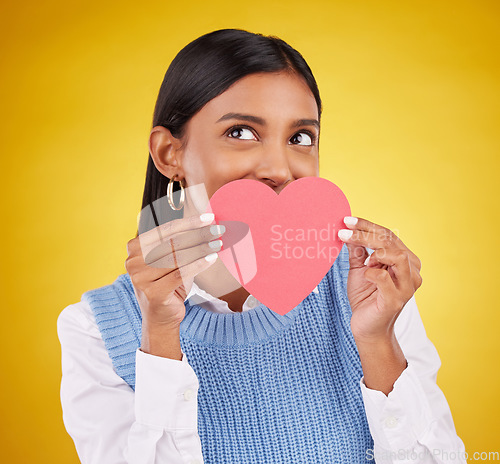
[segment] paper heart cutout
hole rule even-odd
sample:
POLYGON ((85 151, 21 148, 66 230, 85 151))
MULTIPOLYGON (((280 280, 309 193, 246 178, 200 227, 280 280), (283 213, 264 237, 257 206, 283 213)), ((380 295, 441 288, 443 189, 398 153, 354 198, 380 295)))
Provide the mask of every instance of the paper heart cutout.
POLYGON ((303 177, 292 182, 277 195, 271 188, 259 181, 244 179, 232 181, 219 188, 212 196, 207 211, 214 212, 216 223, 227 226, 221 238, 223 244, 218 256, 237 281, 263 304, 278 314, 284 315, 304 300, 321 281, 335 261, 343 245, 337 234, 338 230, 345 227, 343 218, 351 214, 349 203, 340 188, 328 180, 320 177, 303 177))

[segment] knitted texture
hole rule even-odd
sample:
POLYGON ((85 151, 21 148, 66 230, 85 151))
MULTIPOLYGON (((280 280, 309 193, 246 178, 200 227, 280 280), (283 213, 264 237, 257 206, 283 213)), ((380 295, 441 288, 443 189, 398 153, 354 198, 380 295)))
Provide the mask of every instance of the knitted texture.
MULTIPOLYGON (((349 260, 347 248, 344 244, 339 256, 318 286, 319 294, 312 292, 298 305, 282 317, 262 304, 246 312, 227 314, 214 313, 186 300, 186 315, 180 326, 181 347, 199 380, 198 403, 198 430, 205 464, 286 463, 290 464, 333 463, 355 464, 370 461, 368 449, 373 450, 373 440, 369 430, 359 383, 362 373, 359 356, 350 328, 351 310, 346 291, 349 260)), ((135 352, 141 342, 141 312, 128 274, 121 274, 112 284, 84 293, 82 297, 91 307, 116 372, 135 390, 135 352)))

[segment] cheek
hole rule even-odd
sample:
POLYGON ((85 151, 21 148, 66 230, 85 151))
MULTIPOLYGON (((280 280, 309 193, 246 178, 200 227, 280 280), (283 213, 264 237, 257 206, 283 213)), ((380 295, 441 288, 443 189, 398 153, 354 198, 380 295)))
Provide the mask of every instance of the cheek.
POLYGON ((319 166, 317 157, 309 156, 299 156, 301 157, 296 157, 291 161, 290 166, 291 171, 294 178, 309 177, 315 177, 319 176, 319 166))
POLYGON ((210 163, 210 172, 207 170, 207 190, 210 197, 220 188, 224 185, 234 180, 242 179, 252 177, 256 167, 256 162, 250 154, 234 153, 223 153, 219 152, 218 155, 213 158, 213 162, 210 163))
POLYGON ((207 194, 209 198, 222 186, 232 181, 248 176, 252 172, 253 167, 248 158, 244 158, 240 156, 230 156, 217 150, 211 151, 205 147, 204 151, 186 153, 183 166, 187 178, 190 184, 204 184, 207 194))
POLYGON ((210 172, 207 171, 207 191, 210 197, 222 186, 232 181, 246 177, 251 174, 252 170, 248 163, 243 163, 240 161, 233 159, 228 159, 224 161, 219 159, 210 164, 210 172))
POLYGON ((207 143, 203 144, 197 139, 191 138, 183 154, 182 164, 186 177, 194 184, 205 182, 211 177, 213 168, 212 168, 214 155, 213 157, 214 149, 207 143))
POLYGON ((236 153, 229 153, 228 152, 219 154, 214 161, 214 169, 218 178, 224 179, 228 182, 232 180, 240 178, 250 174, 255 168, 255 160, 250 154, 236 153))

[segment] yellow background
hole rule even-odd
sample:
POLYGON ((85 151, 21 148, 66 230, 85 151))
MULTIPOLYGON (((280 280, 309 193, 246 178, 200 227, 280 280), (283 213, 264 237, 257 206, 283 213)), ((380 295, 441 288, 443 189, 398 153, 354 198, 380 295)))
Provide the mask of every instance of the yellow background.
POLYGON ((126 242, 135 235, 137 215, 140 209, 148 150, 147 145, 154 104, 164 73, 177 52, 194 38, 215 29, 231 27, 280 36, 301 52, 316 75, 324 105, 320 151, 320 175, 340 185, 349 200, 353 214, 393 229, 421 259, 423 284, 415 296, 428 334, 443 360, 437 381, 447 397, 457 430, 468 451, 499 451, 499 305, 496 293, 500 256, 496 242, 500 225, 497 203, 499 190, 499 3, 495 1, 291 1, 129 2, 88 1, 3 2, 0 17, 1 52, 0 57, 2 233, 1 240, 2 355, 0 462, 78 463, 73 442, 64 429, 59 397, 60 347, 56 332, 56 318, 64 307, 79 300, 84 291, 110 283, 125 270, 126 242))

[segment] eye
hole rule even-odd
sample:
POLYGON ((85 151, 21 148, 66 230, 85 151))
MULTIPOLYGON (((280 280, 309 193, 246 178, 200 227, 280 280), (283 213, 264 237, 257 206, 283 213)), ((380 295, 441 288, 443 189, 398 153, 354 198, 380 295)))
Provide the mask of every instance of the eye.
POLYGON ((303 131, 305 132, 299 132, 293 136, 290 140, 295 144, 305 146, 310 146, 314 145, 315 141, 315 136, 311 133, 307 132, 303 131), (295 139, 296 143, 293 142, 295 139))
POLYGON ((242 140, 256 140, 255 136, 254 135, 250 129, 243 126, 233 126, 227 131, 227 135, 231 138, 234 138, 242 140))

